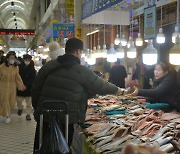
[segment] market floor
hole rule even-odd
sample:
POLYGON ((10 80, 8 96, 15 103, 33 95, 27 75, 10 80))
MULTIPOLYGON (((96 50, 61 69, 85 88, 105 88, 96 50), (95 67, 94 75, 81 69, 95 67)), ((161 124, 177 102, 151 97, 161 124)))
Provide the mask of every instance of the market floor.
POLYGON ((15 110, 11 116, 11 121, 9 124, 5 124, 4 122, 4 118, 2 117, 0 117, 0 154, 32 154, 33 148, 33 144, 35 128, 36 123, 34 120, 28 121, 26 121, 26 114, 22 114, 22 116, 18 116, 15 112, 18 110, 15 110))

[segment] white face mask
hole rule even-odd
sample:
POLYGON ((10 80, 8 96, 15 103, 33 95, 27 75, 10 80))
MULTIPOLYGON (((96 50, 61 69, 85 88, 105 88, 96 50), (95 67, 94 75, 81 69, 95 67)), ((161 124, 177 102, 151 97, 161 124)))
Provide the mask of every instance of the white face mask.
POLYGON ((15 63, 15 59, 14 61, 13 59, 8 62, 12 65, 15 63))
POLYGON ((24 61, 25 65, 29 65, 30 63, 30 61, 24 61))

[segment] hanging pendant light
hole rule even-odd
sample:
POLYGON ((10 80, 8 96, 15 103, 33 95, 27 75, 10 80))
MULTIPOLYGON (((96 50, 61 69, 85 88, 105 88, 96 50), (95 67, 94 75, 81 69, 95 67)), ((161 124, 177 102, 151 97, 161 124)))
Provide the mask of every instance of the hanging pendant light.
POLYGON ((107 51, 105 41, 106 43, 105 39, 106 35, 105 37, 105 23, 104 25, 104 42, 102 52, 102 58, 107 58, 107 51))
POLYGON ((125 39, 125 35, 122 35, 121 43, 123 47, 127 45, 127 40, 125 39))
POLYGON ((116 37, 114 43, 115 45, 119 45, 120 41, 119 34, 116 34, 116 37))
POLYGON ((138 33, 138 37, 136 39, 136 46, 142 46, 143 44, 143 40, 140 33, 138 33))
POLYGON ((107 53, 106 44, 103 44, 102 54, 102 58, 107 58, 107 53))
POLYGON ((101 58, 102 57, 102 53, 100 45, 97 46, 96 54, 96 58, 101 58))
POLYGON ((124 58, 124 55, 125 53, 121 43, 120 43, 118 48, 116 49, 117 53, 116 52, 117 58, 124 58))
POLYGON ((157 35, 156 40, 158 44, 162 44, 165 43, 165 36, 163 32, 162 23, 162 5, 161 8, 161 28, 159 28, 159 33, 157 35))
POLYGON ((133 40, 131 36, 129 36, 129 40, 127 44, 127 48, 130 48, 131 44, 132 44, 133 40))
POLYGON ((95 65, 96 63, 96 58, 94 57, 93 52, 91 49, 88 55, 87 60, 88 65, 95 65))
POLYGON ((153 47, 153 40, 149 40, 147 46, 143 51, 142 53, 143 63, 147 65, 153 65, 157 63, 158 56, 157 51, 158 50, 153 47))
POLYGON ((136 58, 137 54, 137 50, 134 45, 134 41, 131 41, 130 44, 130 46, 127 51, 127 57, 133 59, 131 58, 136 58))
MULTIPOLYGON (((88 65, 95 65, 96 63, 96 59, 93 53, 93 49, 92 51, 93 45, 93 37, 91 33, 90 35, 90 39, 91 43, 90 48, 91 48, 87 57, 87 61, 88 65)), ((92 31, 92 26, 91 29, 92 31)))
POLYGON ((117 25, 117 30, 116 39, 115 37, 114 43, 115 45, 119 45, 120 41, 120 37, 118 31, 118 27, 117 25))
MULTIPOLYGON (((143 44, 143 40, 141 36, 140 29, 141 31, 140 27, 141 25, 140 14, 139 16, 139 30, 138 37, 136 39, 136 46, 142 46, 143 44)), ((140 7, 140 1, 139 3, 139 9, 140 7)))
POLYGON ((114 49, 114 45, 115 44, 111 43, 110 48, 107 54, 107 61, 112 63, 117 61, 116 50, 114 49))
POLYGON ((162 44, 165 43, 165 36, 163 32, 163 28, 159 28, 159 33, 157 35, 156 40, 158 44, 162 44))
MULTIPOLYGON (((96 53, 96 58, 101 58, 102 56, 101 45, 100 47, 99 40, 99 31, 98 33, 98 43, 96 53)), ((99 28, 100 30, 100 27, 99 28)))
MULTIPOLYGON (((123 34, 121 40, 120 41, 123 47, 127 45, 127 41, 124 34, 123 34)), ((123 28, 123 32, 124 32, 124 26, 123 28)))
POLYGON ((172 36, 172 42, 175 43, 176 41, 176 37, 180 37, 179 26, 177 24, 175 27, 175 31, 172 36))
POLYGON ((169 62, 174 65, 180 65, 180 37, 176 37, 176 41, 173 47, 169 52, 169 62))
POLYGON ((172 42, 175 43, 176 41, 176 37, 180 37, 179 26, 179 0, 177 0, 177 15, 176 19, 177 21, 176 22, 175 31, 172 36, 172 42))

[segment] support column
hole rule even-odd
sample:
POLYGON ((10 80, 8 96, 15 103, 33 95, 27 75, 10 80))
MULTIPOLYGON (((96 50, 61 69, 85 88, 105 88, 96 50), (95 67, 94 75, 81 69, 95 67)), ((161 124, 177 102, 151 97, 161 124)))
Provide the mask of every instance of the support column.
POLYGON ((40 0, 40 18, 42 19, 45 13, 45 0, 40 0))
POLYGON ((74 14, 75 22, 75 26, 80 26, 82 23, 82 0, 74 0, 74 14))

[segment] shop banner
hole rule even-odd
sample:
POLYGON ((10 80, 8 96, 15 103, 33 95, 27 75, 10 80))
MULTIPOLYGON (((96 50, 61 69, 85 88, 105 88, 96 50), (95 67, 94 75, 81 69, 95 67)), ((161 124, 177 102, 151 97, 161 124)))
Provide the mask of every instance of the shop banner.
POLYGON ((46 42, 50 42, 50 41, 54 40, 58 42, 63 42, 65 38, 66 40, 67 38, 69 39, 74 37, 74 24, 53 24, 50 28, 46 30, 46 42))
POLYGON ((83 19, 87 18, 92 15, 102 11, 108 8, 121 2, 122 1, 124 0, 88 0, 88 1, 82 4, 82 19, 83 19))
POLYGON ((77 26, 75 28, 75 37, 83 41, 84 39, 84 31, 83 27, 77 26))
POLYGON ((74 0, 66 0, 65 5, 65 7, 67 11, 70 15, 74 15, 74 0))
POLYGON ((154 39, 156 36, 156 5, 149 7, 144 9, 144 39, 154 39))

